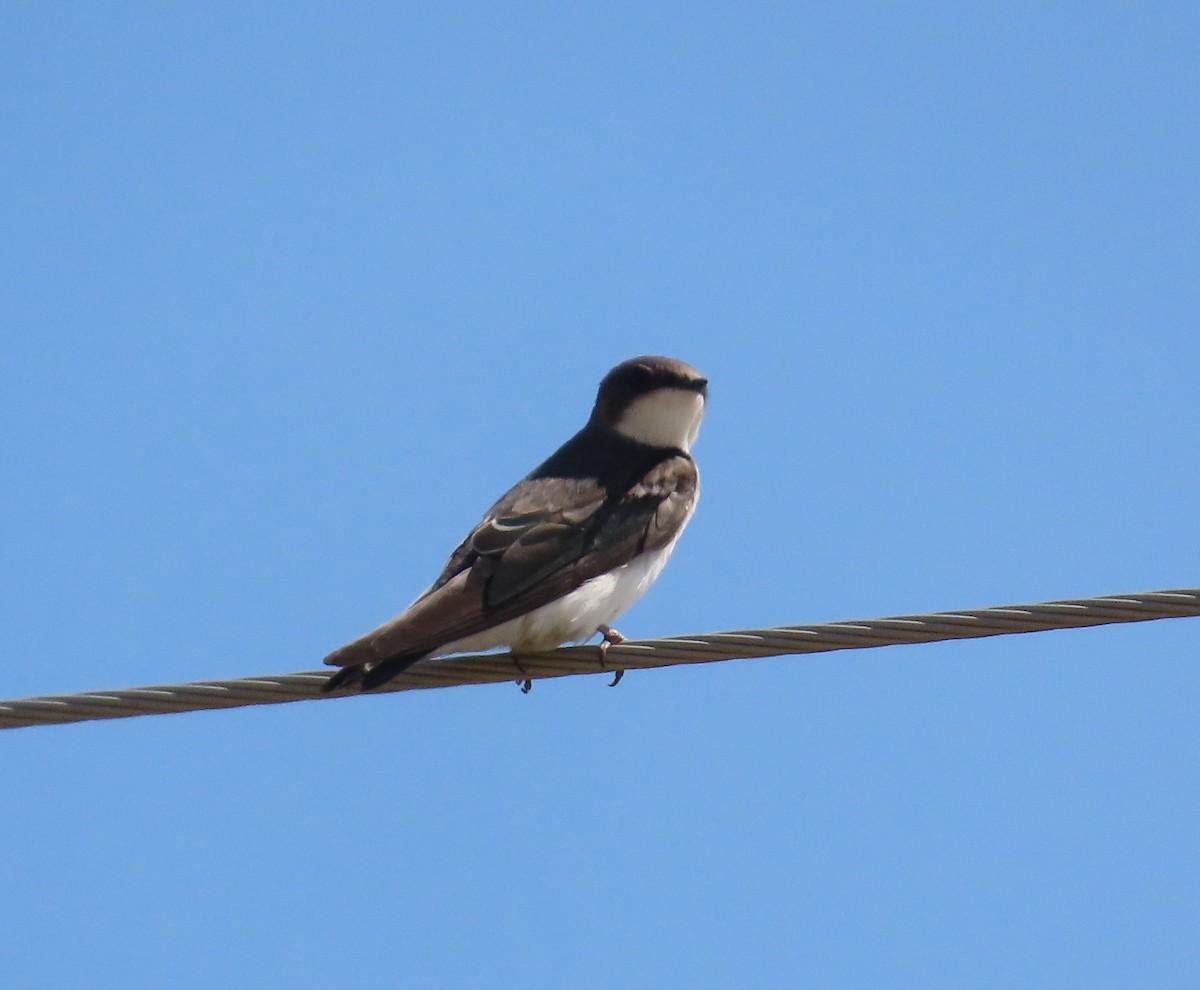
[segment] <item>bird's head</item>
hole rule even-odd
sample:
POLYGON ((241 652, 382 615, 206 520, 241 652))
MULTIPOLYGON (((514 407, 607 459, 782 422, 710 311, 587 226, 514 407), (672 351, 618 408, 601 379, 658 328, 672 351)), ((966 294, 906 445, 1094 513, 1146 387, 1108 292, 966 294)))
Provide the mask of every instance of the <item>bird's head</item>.
POLYGON ((630 439, 654 447, 678 449, 688 453, 698 432, 707 396, 707 379, 693 367, 679 360, 661 356, 641 356, 623 362, 612 369, 601 382, 590 422, 630 439))

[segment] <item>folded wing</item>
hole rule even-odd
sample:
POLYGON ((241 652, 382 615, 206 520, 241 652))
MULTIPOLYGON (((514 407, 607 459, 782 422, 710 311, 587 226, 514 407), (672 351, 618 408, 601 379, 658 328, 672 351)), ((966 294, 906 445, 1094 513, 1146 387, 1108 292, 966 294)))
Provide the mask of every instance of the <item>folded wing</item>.
POLYGON ((325 663, 346 667, 372 666, 372 680, 377 684, 448 643, 470 636, 536 609, 645 552, 670 543, 688 517, 696 497, 698 480, 694 464, 685 454, 673 453, 656 462, 632 486, 613 493, 589 478, 558 479, 554 487, 523 480, 495 505, 451 556, 438 580, 401 615, 328 656, 325 663))

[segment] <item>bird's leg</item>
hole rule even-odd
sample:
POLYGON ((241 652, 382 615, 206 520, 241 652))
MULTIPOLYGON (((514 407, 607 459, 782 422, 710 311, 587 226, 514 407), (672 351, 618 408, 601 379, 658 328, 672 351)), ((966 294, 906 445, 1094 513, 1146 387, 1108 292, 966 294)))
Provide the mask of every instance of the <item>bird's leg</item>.
MULTIPOLYGON (((602 641, 598 644, 599 662, 602 668, 607 670, 606 655, 610 646, 624 642, 626 638, 621 633, 607 625, 600 625, 597 630, 603 636, 602 641)), ((609 686, 612 687, 617 685, 625 674, 624 669, 616 669, 614 678, 609 686)))
POLYGON ((519 685, 523 694, 528 694, 532 686, 532 680, 523 666, 513 653, 510 652, 510 659, 522 677, 514 683, 519 685))

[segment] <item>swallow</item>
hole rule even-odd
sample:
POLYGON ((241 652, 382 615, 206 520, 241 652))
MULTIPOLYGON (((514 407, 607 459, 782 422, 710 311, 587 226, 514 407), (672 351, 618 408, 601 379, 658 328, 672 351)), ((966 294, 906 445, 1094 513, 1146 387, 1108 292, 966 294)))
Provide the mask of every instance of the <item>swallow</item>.
POLYGON ((662 356, 641 356, 616 365, 601 381, 590 417, 584 427, 496 502, 454 551, 436 581, 399 615, 325 657, 324 663, 341 668, 322 686, 324 693, 354 686, 365 692, 380 687, 421 659, 507 647, 514 652, 541 651, 603 635, 602 648, 623 638, 609 625, 638 599, 657 578, 696 508, 700 477, 691 453, 707 402, 707 379, 684 361, 662 356))

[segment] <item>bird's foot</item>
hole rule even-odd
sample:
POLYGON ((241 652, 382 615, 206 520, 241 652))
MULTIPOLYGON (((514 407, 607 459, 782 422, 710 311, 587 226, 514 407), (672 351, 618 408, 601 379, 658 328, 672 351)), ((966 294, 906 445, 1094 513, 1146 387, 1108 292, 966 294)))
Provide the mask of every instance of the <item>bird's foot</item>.
MULTIPOLYGON (((598 645, 600 667, 605 670, 609 669, 606 660, 606 655, 610 646, 622 643, 627 639, 621 633, 607 625, 597 627, 602 636, 602 640, 598 645)), ((624 669, 616 669, 614 679, 610 682, 609 687, 615 687, 624 676, 624 669)))
POLYGON ((527 672, 518 659, 510 654, 510 657, 514 665, 521 676, 522 677, 514 682, 519 686, 523 694, 527 694, 531 691, 532 685, 532 681, 527 672))

